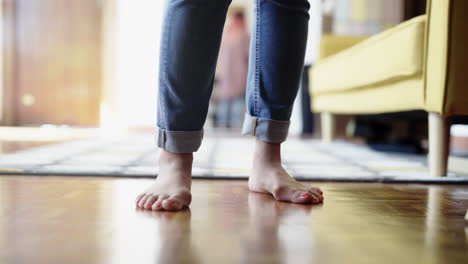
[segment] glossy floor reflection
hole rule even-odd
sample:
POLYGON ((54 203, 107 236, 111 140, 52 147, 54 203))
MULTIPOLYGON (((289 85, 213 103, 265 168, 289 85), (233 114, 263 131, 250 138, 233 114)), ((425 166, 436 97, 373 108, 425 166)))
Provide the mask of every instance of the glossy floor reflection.
POLYGON ((326 198, 324 205, 299 205, 277 202, 267 195, 248 192, 245 181, 216 181, 196 180, 193 186, 193 203, 189 209, 178 213, 145 211, 136 209, 134 205, 135 195, 148 184, 150 180, 81 177, 55 177, 1 176, 0 184, 0 263, 296 263, 468 263, 467 226, 463 218, 468 205, 468 186, 329 183, 317 183, 324 191, 326 198))

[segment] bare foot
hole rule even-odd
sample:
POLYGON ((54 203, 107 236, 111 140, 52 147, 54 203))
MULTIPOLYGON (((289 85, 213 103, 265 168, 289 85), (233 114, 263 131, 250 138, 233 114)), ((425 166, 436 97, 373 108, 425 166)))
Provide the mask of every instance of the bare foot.
POLYGON ((190 191, 191 185, 191 175, 193 159, 193 154, 183 154, 173 153, 162 149, 159 161, 159 173, 156 181, 143 192, 137 196, 136 203, 137 207, 144 209, 159 210, 167 210, 174 211, 183 209, 184 207, 188 207, 191 201, 191 195, 190 191))
POLYGON ((256 138, 256 143, 253 168, 248 184, 251 191, 271 194, 276 200, 295 203, 319 203, 323 202, 323 192, 318 188, 306 185, 298 182, 289 175, 281 165, 280 144, 275 144, 264 142, 256 138))

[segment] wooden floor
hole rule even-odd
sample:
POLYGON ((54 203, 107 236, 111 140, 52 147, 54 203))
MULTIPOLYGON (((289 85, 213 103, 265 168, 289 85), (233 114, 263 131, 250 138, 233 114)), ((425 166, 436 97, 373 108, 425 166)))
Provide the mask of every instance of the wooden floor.
POLYGON ((468 226, 465 222, 464 215, 468 206, 468 187, 443 185, 413 185, 365 183, 314 183, 324 190, 325 200, 323 205, 298 205, 277 202, 267 195, 248 192, 245 181, 195 180, 193 186, 193 202, 189 210, 177 213, 144 211, 134 208, 135 195, 152 180, 113 178, 38 176, 0 176, 0 263, 87 263, 295 263, 468 263, 468 226))

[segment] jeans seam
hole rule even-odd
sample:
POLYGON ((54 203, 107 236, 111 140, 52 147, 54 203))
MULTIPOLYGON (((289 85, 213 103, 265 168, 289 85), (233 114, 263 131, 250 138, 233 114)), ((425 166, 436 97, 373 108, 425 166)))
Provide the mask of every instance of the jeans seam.
MULTIPOLYGON (((168 46, 169 38, 168 34, 170 34, 170 22, 172 14, 172 12, 168 12, 164 24, 163 32, 163 36, 164 40, 162 46, 163 50, 164 50, 162 58, 163 62, 162 78, 163 84, 167 86, 168 82, 167 69, 167 55, 168 51, 167 50, 168 46)), ((162 108, 162 116, 166 116, 166 107, 164 101, 162 100, 164 96, 160 96, 162 95, 161 91, 159 94, 161 102, 162 108)), ((162 119, 163 128, 167 128, 167 124, 164 119, 163 121, 162 119)), ((167 10, 169 9, 167 6, 167 10)), ((161 87, 158 88, 161 89, 161 87)))
POLYGON ((165 150, 166 146, 166 138, 165 129, 162 129, 161 131, 162 135, 161 133, 162 139, 162 145, 165 150))
POLYGON ((255 74, 254 95, 254 115, 258 117, 258 94, 259 86, 260 64, 260 57, 259 53, 260 47, 260 35, 259 37, 260 31, 260 10, 261 0, 256 0, 257 5, 256 8, 257 8, 256 13, 256 32, 255 37, 256 35, 255 42, 255 74))

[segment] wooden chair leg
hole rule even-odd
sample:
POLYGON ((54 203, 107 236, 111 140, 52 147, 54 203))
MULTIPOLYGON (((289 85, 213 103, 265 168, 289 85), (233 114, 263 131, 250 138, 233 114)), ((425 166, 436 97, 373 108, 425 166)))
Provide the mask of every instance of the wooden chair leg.
POLYGON ((322 141, 325 142, 331 142, 334 140, 335 136, 335 119, 333 114, 329 112, 322 112, 321 115, 321 121, 322 141))
POLYGON ((449 142, 449 125, 447 119, 438 113, 434 113, 430 112, 428 118, 429 116, 429 156, 428 154, 430 175, 438 177, 447 176, 447 170, 449 142))

